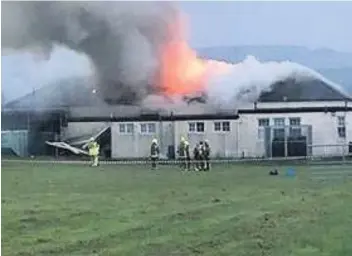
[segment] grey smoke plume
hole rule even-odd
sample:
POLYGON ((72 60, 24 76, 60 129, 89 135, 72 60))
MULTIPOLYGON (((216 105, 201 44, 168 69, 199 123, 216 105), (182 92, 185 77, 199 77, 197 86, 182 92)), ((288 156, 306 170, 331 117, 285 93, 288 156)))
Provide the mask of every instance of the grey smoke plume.
POLYGON ((147 93, 153 89, 153 79, 158 66, 158 49, 167 39, 168 25, 173 22, 177 14, 173 6, 166 2, 106 2, 102 1, 90 2, 12 2, 2 2, 2 50, 27 50, 40 49, 45 53, 50 53, 56 45, 63 45, 79 53, 83 53, 89 57, 94 67, 99 92, 106 99, 128 98, 132 101, 144 98, 147 93))

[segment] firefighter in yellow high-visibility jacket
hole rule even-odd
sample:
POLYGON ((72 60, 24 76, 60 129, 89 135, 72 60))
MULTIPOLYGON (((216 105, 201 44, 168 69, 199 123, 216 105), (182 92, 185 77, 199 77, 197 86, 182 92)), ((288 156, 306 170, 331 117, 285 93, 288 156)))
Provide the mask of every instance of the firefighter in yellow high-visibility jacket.
POLYGON ((91 166, 95 167, 98 166, 100 145, 93 139, 95 138, 91 138, 88 144, 89 154, 89 155, 91 158, 91 166))

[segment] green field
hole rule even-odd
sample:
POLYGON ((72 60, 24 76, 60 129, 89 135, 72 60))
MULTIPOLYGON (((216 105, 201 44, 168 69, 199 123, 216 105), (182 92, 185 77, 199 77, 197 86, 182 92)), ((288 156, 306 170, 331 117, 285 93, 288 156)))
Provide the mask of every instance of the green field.
MULTIPOLYGON (((111 165, 102 166, 95 169, 83 165, 2 163, 2 255, 149 255, 153 256, 182 255, 228 255, 261 256, 265 255, 286 256, 312 255, 321 256, 345 256, 352 255, 352 182, 348 180, 331 179, 324 182, 312 181, 309 167, 297 167, 297 178, 281 176, 273 177, 268 175, 269 167, 242 165, 217 165, 208 173, 182 173, 175 167, 161 167, 156 171, 149 170, 149 166, 133 166, 111 165)), ((332 170, 328 165, 323 171, 332 170)))

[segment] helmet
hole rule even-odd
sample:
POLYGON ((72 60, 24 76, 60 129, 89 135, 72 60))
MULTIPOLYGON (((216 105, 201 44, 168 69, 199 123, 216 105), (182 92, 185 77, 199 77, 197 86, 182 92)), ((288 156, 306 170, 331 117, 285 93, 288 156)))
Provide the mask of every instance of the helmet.
POLYGON ((157 139, 155 137, 152 141, 153 144, 157 144, 157 139))
POLYGON ((88 140, 91 142, 95 141, 94 140, 94 137, 92 137, 88 140))
POLYGON ((207 139, 206 139, 203 141, 207 144, 209 144, 209 140, 207 139))
POLYGON ((181 142, 185 142, 185 138, 183 137, 181 137, 181 142))

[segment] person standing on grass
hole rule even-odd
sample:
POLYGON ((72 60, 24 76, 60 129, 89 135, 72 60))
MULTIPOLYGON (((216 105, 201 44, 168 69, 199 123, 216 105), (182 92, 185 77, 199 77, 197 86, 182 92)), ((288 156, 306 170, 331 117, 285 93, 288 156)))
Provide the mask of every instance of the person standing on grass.
POLYGON ((152 141, 151 147, 150 150, 152 166, 152 168, 154 171, 157 167, 157 162, 159 158, 159 153, 160 153, 157 139, 154 138, 152 141))
POLYGON ((210 156, 211 150, 210 145, 208 140, 205 140, 204 143, 204 158, 205 166, 205 170, 208 171, 210 170, 210 156))
POLYGON ((91 166, 94 167, 98 166, 99 162, 99 158, 98 160, 99 155, 100 145, 96 142, 94 138, 92 137, 89 142, 88 145, 89 155, 91 158, 91 166))
POLYGON ((186 169, 184 170, 190 171, 191 165, 191 159, 190 150, 190 146, 188 141, 186 141, 184 142, 185 146, 185 151, 186 165, 186 169))
POLYGON ((199 143, 197 144, 196 145, 193 152, 195 163, 194 162, 195 170, 195 171, 199 171, 200 167, 200 147, 199 143))
POLYGON ((204 142, 202 141, 200 141, 199 146, 199 155, 200 161, 199 159, 200 164, 199 164, 201 172, 202 171, 206 170, 205 169, 205 165, 204 150, 204 142))
POLYGON ((189 170, 190 168, 190 160, 189 145, 188 141, 183 137, 181 137, 181 140, 178 148, 178 152, 179 158, 181 162, 180 167, 184 170, 189 170))

